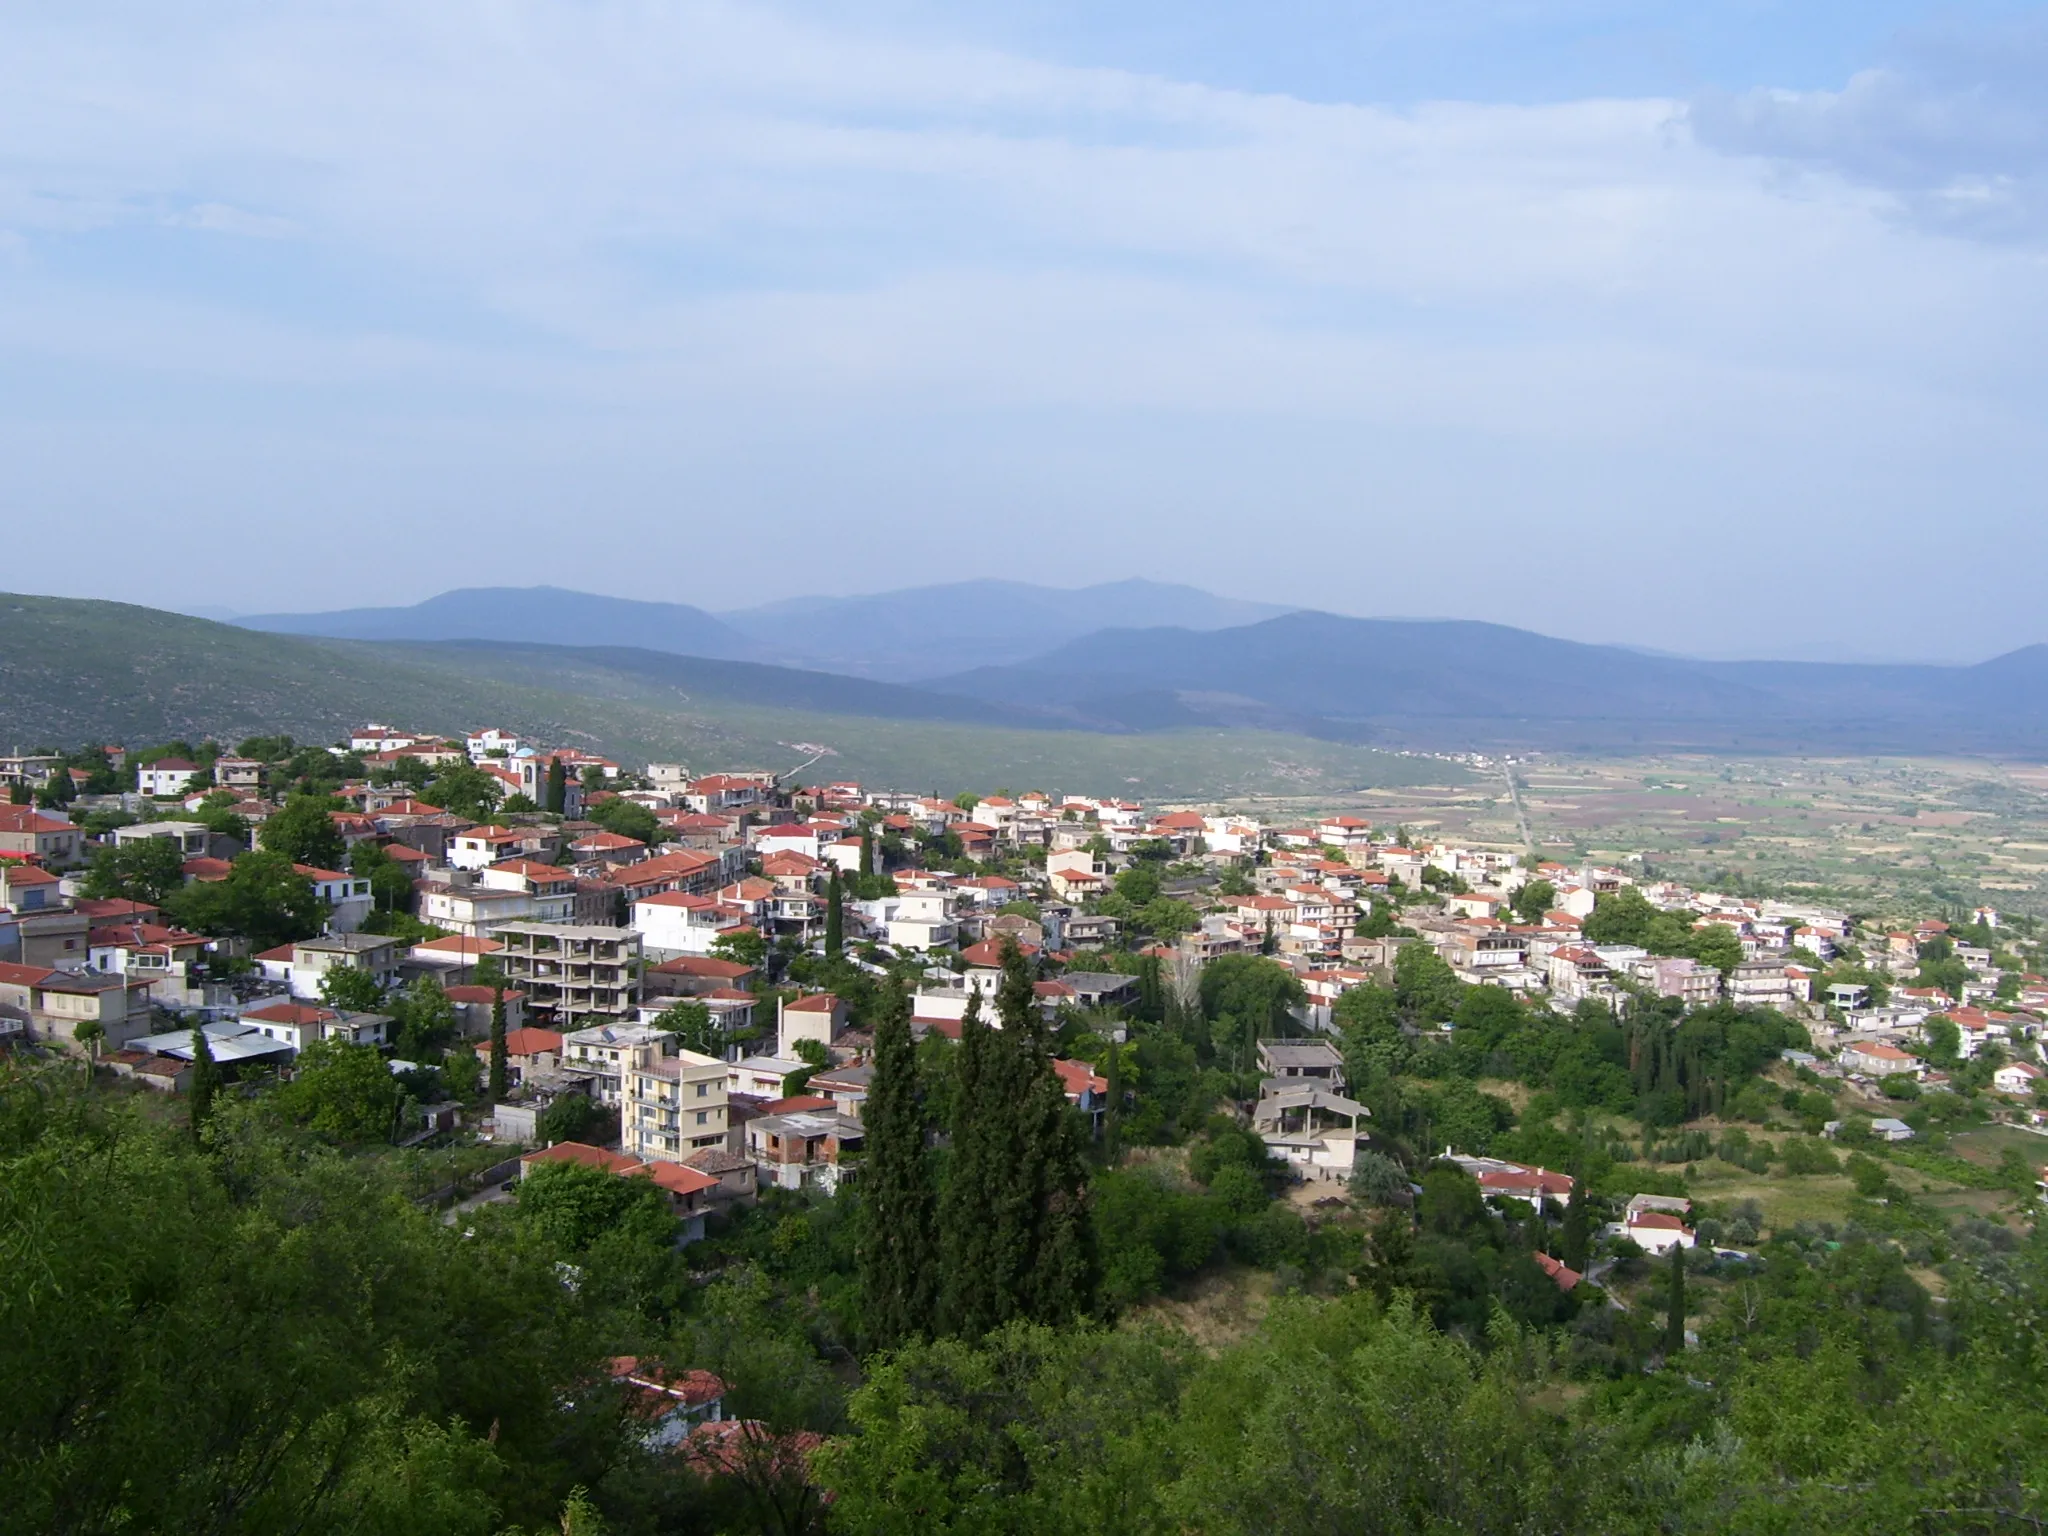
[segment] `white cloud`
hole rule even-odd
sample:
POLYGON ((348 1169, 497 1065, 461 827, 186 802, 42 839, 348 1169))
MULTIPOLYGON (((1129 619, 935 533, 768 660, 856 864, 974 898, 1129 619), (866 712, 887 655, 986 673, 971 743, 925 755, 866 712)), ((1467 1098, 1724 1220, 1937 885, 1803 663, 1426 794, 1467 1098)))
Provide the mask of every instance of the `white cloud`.
MULTIPOLYGON (((1511 542, 1532 528, 1599 541, 1614 585, 1638 587, 1670 570, 1661 521, 1713 519, 1697 592, 1644 602, 1645 641, 1678 644, 1790 525, 1854 538, 1860 513, 1899 529, 1950 456, 1967 453, 1956 482, 1994 506, 2003 494, 1996 463, 2030 440, 2040 351, 2039 267, 2030 249, 1933 238, 1890 217, 1895 187, 1815 153, 1797 178, 1720 151, 1736 142, 1701 108, 1660 99, 1555 106, 1319 104, 988 51, 852 33, 766 11, 658 0, 181 7, 178 24, 87 1, 34 21, 0 20, 0 232, 17 242, 0 343, 40 365, 143 372, 236 391, 278 384, 321 504, 361 474, 366 500, 407 507, 407 483, 307 444, 396 432, 387 459, 442 487, 473 463, 493 486, 493 518, 547 477, 520 473, 543 438, 552 464, 604 455, 612 515, 665 535, 665 486, 824 529, 839 515, 922 529, 920 464, 943 458, 955 503, 1069 506, 1130 569, 1169 528, 1182 549, 1241 538, 1245 504, 1265 502, 1263 526, 1425 561, 1446 509, 1511 542)), ((1257 543, 1228 568, 1167 573, 1356 607, 1334 573, 1357 565, 1257 543)), ((1471 602, 1496 617, 1543 622, 1526 566, 1474 577, 1471 602)), ((197 430, 231 456, 237 432, 226 405, 197 430)), ((111 472, 39 457, 32 472, 67 490, 63 477, 111 472)), ((1949 178, 1951 200, 1997 199, 2000 185, 1949 178)), ((942 573, 873 557, 875 579, 942 573)), ((233 476, 206 472, 206 499, 234 501, 233 476)))
POLYGON ((1689 117, 1696 131, 1709 145, 1831 172, 1892 194, 1902 217, 1939 232, 1980 238, 2038 240, 2048 235, 2048 24, 2037 22, 1986 31, 1925 33, 1904 40, 1886 66, 1860 71, 1838 91, 1755 90, 1711 95, 1694 104, 1689 117))

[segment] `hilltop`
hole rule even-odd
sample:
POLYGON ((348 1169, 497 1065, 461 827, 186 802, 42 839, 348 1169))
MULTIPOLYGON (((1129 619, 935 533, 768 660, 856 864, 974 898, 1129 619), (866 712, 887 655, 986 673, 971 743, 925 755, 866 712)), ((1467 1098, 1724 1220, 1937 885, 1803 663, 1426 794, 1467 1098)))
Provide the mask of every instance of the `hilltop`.
POLYGON ((239 736, 285 730, 303 740, 332 741, 367 719, 399 719, 421 729, 455 732, 489 723, 545 739, 575 742, 625 757, 788 766, 827 745, 836 772, 953 791, 1016 778, 1105 791, 1130 786, 1153 796, 1203 797, 1267 792, 1318 793, 1385 785, 1457 782, 1465 775, 1453 765, 1279 734, 1204 730, 1139 737, 1081 730, 1040 712, 833 674, 632 649, 476 642, 363 642, 276 635, 128 604, 5 594, 0 601, 0 742, 9 745, 239 736))

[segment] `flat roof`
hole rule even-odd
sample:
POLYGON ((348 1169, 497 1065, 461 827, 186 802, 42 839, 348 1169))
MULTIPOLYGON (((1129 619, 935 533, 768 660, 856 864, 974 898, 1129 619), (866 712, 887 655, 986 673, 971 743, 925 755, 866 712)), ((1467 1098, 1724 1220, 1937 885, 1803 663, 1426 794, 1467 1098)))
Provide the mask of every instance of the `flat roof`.
POLYGON ((399 945, 402 941, 395 937, 357 933, 324 935, 294 942, 293 949, 353 953, 363 953, 399 945))
POLYGON ((494 931, 499 935, 510 934, 572 938, 622 940, 637 937, 637 929, 606 925, 582 925, 543 923, 506 923, 494 931))

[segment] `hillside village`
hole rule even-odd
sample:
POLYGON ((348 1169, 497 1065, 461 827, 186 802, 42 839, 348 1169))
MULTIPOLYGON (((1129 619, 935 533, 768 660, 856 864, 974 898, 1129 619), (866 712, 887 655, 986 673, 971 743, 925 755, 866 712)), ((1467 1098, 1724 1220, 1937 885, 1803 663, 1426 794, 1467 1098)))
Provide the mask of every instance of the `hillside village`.
POLYGON ((1422 968, 1459 986, 1499 988, 1559 1017, 1653 997, 1689 1011, 1728 1003, 1796 1019, 1805 1034, 1787 1058, 1868 1098, 1880 1137, 1913 1136, 1896 1109, 1970 1069, 2020 1123, 2044 1121, 2038 1046, 2048 983, 2002 946, 1999 914, 1874 925, 1812 903, 1720 895, 1601 866, 1566 867, 1505 849, 1451 846, 1342 815, 1299 826, 1113 798, 1028 791, 944 799, 846 782, 798 783, 772 773, 621 763, 487 729, 455 741, 369 724, 335 747, 303 750, 287 739, 0 758, 11 801, 0 813, 0 1040, 93 1052, 108 1071, 175 1092, 189 1084, 202 1037, 211 1072, 290 1075, 304 1051, 338 1043, 379 1052, 412 1092, 400 1137, 425 1137, 470 1119, 497 1142, 656 1170, 686 1216, 762 1185, 830 1190, 859 1157, 878 983, 907 993, 914 1035, 958 1039, 969 1010, 991 1010, 1007 964, 1026 966, 1043 1021, 1083 1047, 1053 1061, 1069 1099, 1099 1132, 1114 1088, 1102 1070, 1142 989, 1197 999, 1204 970, 1231 956, 1266 960, 1276 1003, 1230 1065, 1261 1082, 1245 1111, 1273 1155, 1304 1180, 1345 1180, 1370 1137, 1369 1110, 1345 1092, 1345 994, 1422 968), (614 1124, 608 1154, 548 1129, 614 1124), (1946 985, 1911 984, 1932 965, 1946 985))

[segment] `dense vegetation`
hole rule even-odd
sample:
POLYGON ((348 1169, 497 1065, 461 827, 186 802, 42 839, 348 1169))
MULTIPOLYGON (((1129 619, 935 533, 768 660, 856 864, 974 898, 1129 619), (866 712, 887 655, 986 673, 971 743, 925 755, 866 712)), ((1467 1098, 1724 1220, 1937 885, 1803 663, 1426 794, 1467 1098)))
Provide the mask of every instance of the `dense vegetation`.
MULTIPOLYGON (((64 1069, 0 1079, 0 1224, 11 1263, 0 1311, 11 1410, 0 1418, 0 1525, 22 1531, 186 1530, 477 1533, 571 1529, 623 1532, 800 1531, 1741 1530, 2020 1531, 2039 1527, 2048 1441, 2048 1244, 1997 1230, 1956 1253, 1947 1304, 1933 1304, 1895 1247, 1870 1231, 1782 1234, 1734 1277, 1694 1277, 1696 1343, 1681 1369, 1656 1370, 1663 1320, 1590 1307, 1571 1319, 1488 1305, 1438 1324, 1426 1300, 1431 1270, 1454 1260, 1514 1268, 1533 1223, 1485 1213, 1449 1169, 1427 1175, 1415 1223, 1381 1218, 1325 1291, 1297 1283, 1245 1337, 1209 1349, 1156 1326, 1018 1321, 869 1353, 861 1319, 860 1202, 771 1200, 711 1241, 677 1253, 646 1187, 580 1169, 550 1173, 517 1205, 466 1212, 452 1225, 406 1198, 397 1161, 338 1152, 248 1101, 224 1099, 198 1142, 149 1103, 90 1093, 64 1069), (729 1405, 779 1435, 822 1435, 806 1485, 799 1456, 711 1469, 644 1449, 602 1362, 625 1351, 718 1370, 733 1387, 729 1405)), ((1221 1206, 1237 1156, 1224 1151, 1206 1171, 1221 1206)), ((1113 1195, 1096 1206, 1105 1229, 1123 1210, 1113 1195)))

